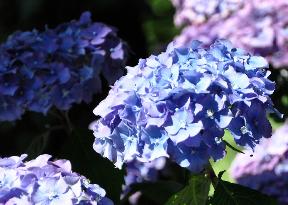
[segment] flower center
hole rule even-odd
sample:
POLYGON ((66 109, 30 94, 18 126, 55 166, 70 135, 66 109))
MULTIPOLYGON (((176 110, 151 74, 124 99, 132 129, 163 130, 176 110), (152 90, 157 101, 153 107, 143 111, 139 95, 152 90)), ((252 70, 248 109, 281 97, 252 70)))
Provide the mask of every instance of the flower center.
POLYGON ((249 132, 246 126, 242 126, 240 129, 240 130, 243 135, 249 132))
POLYGON ((67 90, 63 90, 62 93, 63 97, 67 97, 69 95, 69 91, 67 90))
POLYGON ((48 198, 50 201, 54 199, 59 197, 58 192, 57 194, 54 190, 48 197, 48 198))
POLYGON ((214 112, 210 109, 207 110, 207 115, 209 118, 213 118, 214 112))

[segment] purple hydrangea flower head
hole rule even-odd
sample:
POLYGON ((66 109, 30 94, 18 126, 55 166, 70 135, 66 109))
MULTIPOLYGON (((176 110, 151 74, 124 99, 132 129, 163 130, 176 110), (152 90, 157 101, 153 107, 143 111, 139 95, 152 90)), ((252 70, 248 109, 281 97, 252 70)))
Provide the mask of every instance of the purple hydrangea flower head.
POLYGON ((222 139, 225 130, 229 130, 239 145, 254 147, 262 137, 271 137, 271 126, 266 117, 266 112, 275 110, 269 96, 274 90, 274 83, 268 79, 269 73, 266 69, 268 65, 267 61, 259 56, 254 56, 238 48, 233 47, 230 43, 224 40, 218 40, 209 47, 205 47, 198 41, 193 41, 190 47, 175 47, 173 43, 169 45, 166 51, 157 56, 153 55, 146 59, 141 59, 136 67, 127 67, 128 73, 114 84, 107 97, 95 108, 94 113, 102 117, 89 127, 94 131, 95 140, 94 150, 114 162, 117 167, 121 167, 123 163, 136 159, 143 162, 148 162, 161 157, 168 157, 177 162, 180 166, 185 167, 195 172, 201 171, 211 156, 215 161, 223 158, 225 154, 225 144, 222 139))
POLYGON ((216 20, 220 20, 228 17, 232 13, 236 11, 241 7, 245 0, 205 0, 207 1, 199 0, 171 0, 176 9, 176 12, 174 20, 177 26, 191 24, 200 24, 205 22, 211 19, 216 20))
POLYGON ((285 0, 270 1, 272 0, 252 0, 250 1, 246 1, 241 8, 234 12, 228 18, 220 20, 210 20, 200 25, 190 24, 184 28, 181 34, 176 39, 178 45, 186 45, 195 39, 202 41, 208 45, 216 39, 222 38, 229 39, 235 46, 240 47, 252 53, 263 56, 276 68, 288 67, 288 34, 287 29, 288 19, 287 15, 288 9, 288 2, 285 0))
POLYGON ((288 183, 287 179, 288 175, 288 125, 287 123, 280 128, 278 128, 271 138, 267 139, 261 141, 260 145, 257 146, 253 155, 246 154, 238 154, 232 164, 230 172, 233 178, 239 183, 243 185, 260 191, 266 194, 273 196, 279 200, 280 204, 284 205, 288 203, 288 194, 287 189, 288 183))
POLYGON ((101 187, 96 184, 90 184, 88 179, 72 171, 70 162, 67 160, 50 161, 51 155, 39 155, 36 159, 29 161, 23 161, 28 155, 22 155, 19 157, 15 156, 7 158, 0 158, 0 204, 10 205, 14 204, 33 205, 31 204, 39 205, 48 204, 55 205, 66 204, 77 205, 86 204, 95 205, 99 204, 104 205, 113 205, 113 202, 109 199, 105 197, 106 193, 101 187))
POLYGON ((53 106, 61 110, 67 110, 71 107, 73 103, 79 103, 83 101, 87 103, 91 101, 93 94, 101 91, 101 84, 100 75, 103 75, 110 85, 124 73, 122 68, 125 64, 126 58, 126 46, 117 36, 115 30, 101 23, 92 23, 89 12, 84 12, 78 21, 74 20, 68 23, 62 24, 53 29, 46 28, 42 33, 36 30, 25 32, 16 32, 9 37, 6 42, 0 45, 0 121, 13 121, 20 118, 23 113, 27 110, 45 113, 53 106))

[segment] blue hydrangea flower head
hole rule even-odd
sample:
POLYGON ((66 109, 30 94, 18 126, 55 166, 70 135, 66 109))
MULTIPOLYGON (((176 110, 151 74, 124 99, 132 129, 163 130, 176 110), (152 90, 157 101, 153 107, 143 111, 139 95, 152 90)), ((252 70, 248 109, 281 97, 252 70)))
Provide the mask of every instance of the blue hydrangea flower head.
POLYGON ((89 12, 84 12, 78 21, 74 20, 68 23, 62 24, 53 29, 46 28, 42 33, 36 30, 24 32, 17 31, 9 37, 6 42, 0 45, 0 121, 13 121, 20 118, 23 113, 27 110, 38 112, 46 114, 52 106, 62 110, 68 110, 75 103, 79 103, 83 101, 87 103, 91 101, 93 94, 101 91, 101 82, 100 75, 103 75, 109 84, 114 83, 116 79, 123 75, 123 67, 126 61, 126 46, 121 39, 117 37, 115 30, 101 23, 96 23, 92 22, 89 12))
POLYGON ((255 152, 249 155, 249 150, 244 151, 246 154, 238 154, 232 164, 230 171, 232 177, 239 183, 243 185, 262 192, 266 194, 274 197, 278 199, 280 204, 284 205, 288 203, 288 196, 286 191, 288 184, 287 178, 288 174, 288 158, 287 154, 288 148, 288 125, 286 122, 282 127, 278 128, 271 138, 262 140, 258 146, 256 147, 255 152))
POLYGON ((95 108, 94 113, 101 116, 99 120, 91 124, 91 128, 94 132, 95 137, 94 150, 114 162, 117 167, 121 167, 124 162, 128 162, 135 158, 140 161, 145 162, 151 161, 160 157, 168 157, 177 162, 180 166, 185 167, 195 172, 201 171, 211 157, 215 160, 219 160, 225 156, 225 144, 222 139, 225 130, 229 130, 237 144, 254 148, 261 138, 271 137, 271 126, 265 115, 269 111, 275 111, 269 95, 273 93, 275 86, 268 78, 270 72, 266 69, 268 65, 265 59, 259 56, 254 56, 238 48, 233 47, 230 43, 224 40, 218 40, 209 47, 203 47, 201 42, 193 41, 190 47, 177 47, 171 42, 166 51, 157 56, 153 55, 146 59, 141 59, 136 67, 127 67, 128 73, 114 84, 106 99, 95 108))
POLYGON ((82 205, 86 204, 94 205, 98 204, 105 205, 113 205, 113 202, 104 195, 106 195, 105 190, 96 184, 90 184, 88 179, 72 171, 70 162, 67 160, 50 161, 51 155, 40 155, 34 160, 23 162, 27 155, 22 155, 19 157, 15 156, 7 158, 0 158, 0 204, 20 204, 27 205, 36 204, 34 205, 47 204, 59 205, 61 204, 82 205))

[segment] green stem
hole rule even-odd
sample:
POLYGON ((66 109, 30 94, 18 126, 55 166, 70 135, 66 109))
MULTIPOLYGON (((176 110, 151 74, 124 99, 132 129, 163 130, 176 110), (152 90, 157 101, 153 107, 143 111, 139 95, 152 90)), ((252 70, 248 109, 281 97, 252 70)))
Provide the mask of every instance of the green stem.
POLYGON ((207 165, 205 172, 206 170, 206 174, 210 179, 214 188, 215 190, 218 182, 218 178, 214 171, 212 166, 210 162, 208 166, 207 165))
POLYGON ((50 115, 57 118, 58 119, 62 120, 62 117, 60 113, 59 115, 59 111, 57 114, 57 110, 52 109, 47 113, 50 115))
POLYGON ((66 112, 60 111, 60 113, 62 117, 63 124, 65 124, 66 129, 65 129, 68 135, 69 137, 70 135, 71 134, 73 130, 73 126, 69 116, 69 111, 64 111, 66 112))
POLYGON ((65 119, 70 133, 73 131, 73 126, 69 116, 69 112, 67 111, 65 111, 64 114, 65 119))
POLYGON ((47 146, 48 141, 50 136, 51 136, 51 132, 56 131, 54 130, 59 130, 64 128, 64 126, 54 126, 52 127, 48 127, 44 132, 40 134, 35 136, 26 150, 25 153, 27 153, 29 159, 34 159, 32 158, 39 156, 37 155, 43 154, 43 152, 47 146), (40 147, 39 145, 40 143, 40 147))

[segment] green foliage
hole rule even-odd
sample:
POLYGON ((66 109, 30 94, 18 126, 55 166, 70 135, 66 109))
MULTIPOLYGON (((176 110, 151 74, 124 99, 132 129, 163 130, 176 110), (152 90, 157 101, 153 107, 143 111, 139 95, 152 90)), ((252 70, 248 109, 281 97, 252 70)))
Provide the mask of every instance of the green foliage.
POLYGON ((174 25, 173 20, 173 16, 175 12, 173 7, 170 1, 168 0, 149 0, 148 2, 151 8, 152 12, 152 16, 151 16, 144 22, 143 27, 145 33, 146 39, 148 43, 148 47, 149 53, 158 53, 164 49, 167 45, 168 43, 172 41, 175 36, 179 33, 179 29, 177 29, 174 25))
POLYGON ((158 15, 162 15, 162 16, 167 14, 167 12, 169 12, 174 9, 173 8, 171 2, 166 0, 150 0, 148 1, 154 13, 158 15))
POLYGON ((211 200, 211 205, 260 205, 258 204, 265 205, 277 205, 277 201, 272 198, 260 193, 260 192, 256 191, 240 185, 231 183, 223 180, 219 179, 214 195, 211 200))
POLYGON ((283 123, 281 122, 276 121, 275 118, 270 117, 269 120, 271 124, 273 131, 275 131, 275 130, 283 125, 283 123))
POLYGON ((211 182, 208 178, 203 175, 194 175, 190 178, 189 183, 186 187, 176 194, 172 196, 166 204, 167 205, 205 205, 208 199, 209 188, 211 183, 211 182))

